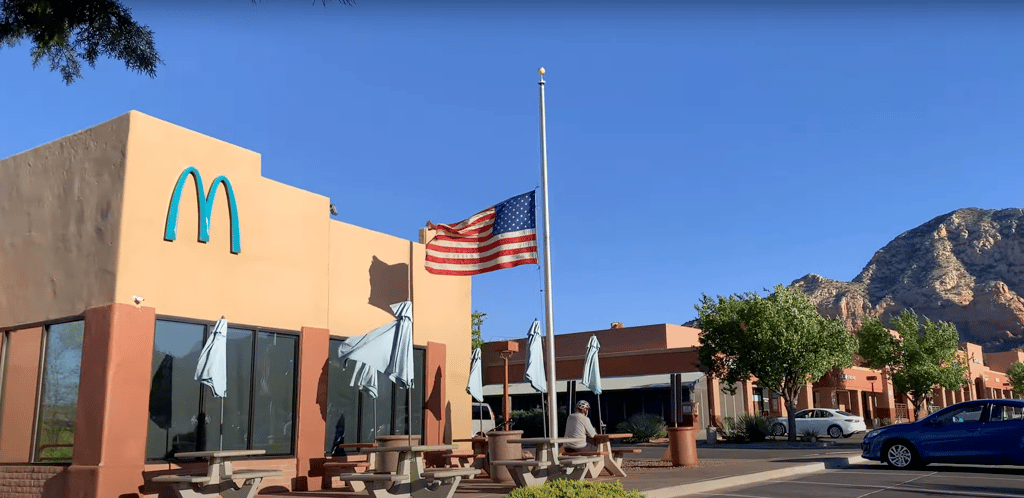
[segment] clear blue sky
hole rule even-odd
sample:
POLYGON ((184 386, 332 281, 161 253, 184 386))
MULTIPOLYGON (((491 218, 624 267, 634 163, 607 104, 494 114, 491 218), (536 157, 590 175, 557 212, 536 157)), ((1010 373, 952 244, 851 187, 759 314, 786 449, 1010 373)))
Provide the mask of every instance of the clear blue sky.
MULTIPOLYGON (((134 109, 263 154, 263 176, 331 197, 343 221, 411 240, 426 221, 450 223, 540 185, 537 68, 546 66, 555 333, 603 329, 616 320, 628 326, 689 321, 700 296, 760 290, 813 273, 840 280, 852 280, 877 250, 904 231, 960 207, 1024 207, 1019 178, 1024 159, 1024 10, 1007 2, 968 7, 962 3, 922 2, 822 7, 799 1, 760 7, 751 2, 674 6, 669 2, 501 2, 392 2, 362 0, 355 6, 286 1, 171 2, 126 0, 137 19, 153 27, 164 64, 155 79, 131 73, 119 61, 103 60, 69 88, 45 66, 32 70, 26 44, 0 50, 0 157, 7 157, 134 109)), ((542 271, 530 265, 473 277, 473 308, 487 313, 484 339, 524 337, 533 318, 543 318, 542 271)))

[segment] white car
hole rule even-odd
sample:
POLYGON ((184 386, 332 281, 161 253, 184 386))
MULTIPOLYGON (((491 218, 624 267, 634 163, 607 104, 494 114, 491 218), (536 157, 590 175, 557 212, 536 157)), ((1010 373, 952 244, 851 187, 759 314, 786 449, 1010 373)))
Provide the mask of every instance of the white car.
MULTIPOLYGON (((834 438, 849 437, 855 433, 866 431, 866 425, 863 417, 857 416, 847 412, 835 409, 815 408, 800 411, 795 414, 796 430, 797 435, 801 435, 806 431, 811 431, 834 438)), ((788 428, 788 418, 780 417, 775 419, 770 428, 771 434, 777 436, 786 435, 788 428)))
POLYGON ((472 408, 472 429, 475 434, 485 434, 495 429, 495 418, 493 412, 487 403, 474 402, 472 408))

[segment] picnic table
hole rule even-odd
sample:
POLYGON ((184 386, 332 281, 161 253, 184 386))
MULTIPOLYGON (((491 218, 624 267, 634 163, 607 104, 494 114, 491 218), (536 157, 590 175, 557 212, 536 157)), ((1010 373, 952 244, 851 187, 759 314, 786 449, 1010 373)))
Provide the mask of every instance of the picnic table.
POLYGON ((240 458, 265 454, 265 450, 218 450, 212 451, 180 452, 174 455, 180 459, 205 459, 209 462, 206 474, 184 473, 162 474, 152 478, 150 482, 168 486, 181 498, 193 498, 210 497, 219 495, 223 498, 251 498, 255 496, 264 477, 281 475, 281 470, 257 470, 253 469, 233 470, 232 460, 240 458), (237 484, 238 479, 243 481, 241 485, 237 484))
MULTIPOLYGON (((413 446, 398 446, 361 448, 359 452, 370 454, 388 452, 396 452, 398 456, 398 463, 396 472, 390 472, 377 467, 373 472, 343 474, 338 476, 342 481, 363 482, 368 495, 373 498, 451 498, 462 478, 477 475, 480 471, 476 469, 428 469, 423 466, 423 457, 426 452, 448 451, 456 449, 455 445, 417 445, 413 446)), ((378 465, 384 460, 376 458, 378 465)))
POLYGON ((486 473, 488 466, 488 441, 487 437, 476 436, 464 439, 455 439, 454 442, 459 443, 470 443, 471 448, 466 450, 454 450, 444 456, 449 460, 451 466, 475 468, 480 470, 486 473))
POLYGON ((624 477, 627 475, 621 467, 625 453, 638 453, 641 451, 635 448, 619 449, 613 449, 611 445, 611 440, 616 439, 625 439, 633 437, 631 433, 620 433, 618 434, 599 434, 593 437, 598 449, 598 456, 601 456, 602 461, 592 466, 589 473, 590 478, 595 478, 603 471, 608 471, 612 476, 619 477, 624 477))
POLYGON ((507 440, 511 443, 530 444, 535 445, 536 456, 534 460, 514 460, 492 461, 491 465, 507 467, 516 486, 523 486, 540 485, 547 481, 562 478, 567 479, 580 480, 586 475, 590 467, 601 461, 601 457, 595 456, 559 456, 558 444, 586 442, 581 438, 576 438, 540 437, 542 438, 521 438, 507 440))

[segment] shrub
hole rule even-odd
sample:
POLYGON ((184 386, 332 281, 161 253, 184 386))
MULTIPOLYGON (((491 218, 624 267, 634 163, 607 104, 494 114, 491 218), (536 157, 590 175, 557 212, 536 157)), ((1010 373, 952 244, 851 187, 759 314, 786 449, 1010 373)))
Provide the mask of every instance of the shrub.
POLYGON ((748 439, 755 442, 764 441, 770 433, 770 426, 774 419, 758 414, 741 414, 739 420, 743 425, 748 439))
POLYGON ((806 440, 814 440, 818 437, 820 433, 818 430, 811 428, 805 428, 801 433, 802 438, 806 440))
POLYGON ((511 411, 510 416, 513 423, 512 430, 524 430, 522 437, 543 437, 546 421, 542 409, 538 407, 528 410, 515 410, 511 411))
POLYGON ((764 441, 769 434, 770 426, 773 421, 773 419, 761 415, 749 414, 741 414, 738 418, 726 417, 719 431, 720 437, 724 440, 733 442, 764 441))
POLYGON ((667 436, 667 429, 663 418, 658 415, 640 413, 642 414, 635 414, 625 421, 620 423, 616 426, 616 432, 625 433, 631 433, 633 437, 624 441, 634 443, 647 442, 656 438, 662 438, 667 436))
POLYGON ((642 498, 646 495, 634 490, 625 490, 620 482, 604 482, 562 479, 546 482, 543 486, 530 486, 513 489, 505 498, 642 498))

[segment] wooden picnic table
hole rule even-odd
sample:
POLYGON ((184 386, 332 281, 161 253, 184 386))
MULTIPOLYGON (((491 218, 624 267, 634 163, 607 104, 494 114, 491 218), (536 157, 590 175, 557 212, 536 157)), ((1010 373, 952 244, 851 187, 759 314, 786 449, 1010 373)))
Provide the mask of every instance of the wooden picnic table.
MULTIPOLYGON (((428 452, 449 451, 458 448, 453 445, 415 445, 413 446, 397 446, 366 448, 361 448, 359 452, 369 454, 391 452, 398 452, 398 466, 395 472, 384 471, 378 467, 372 472, 364 473, 342 474, 338 478, 345 481, 360 481, 365 483, 367 494, 374 498, 451 498, 463 477, 474 476, 480 472, 478 469, 426 469, 423 465, 423 455, 428 452)), ((378 464, 384 459, 376 458, 378 464)))
POLYGON ((178 459, 206 459, 208 463, 207 474, 184 473, 162 474, 152 478, 150 482, 166 485, 173 489, 179 498, 199 498, 219 495, 223 498, 251 498, 255 496, 264 477, 281 475, 281 470, 257 470, 253 469, 233 470, 232 461, 244 457, 263 455, 266 450, 218 450, 210 451, 181 452, 174 455, 178 459), (237 480, 243 481, 242 485, 236 484, 237 480))

